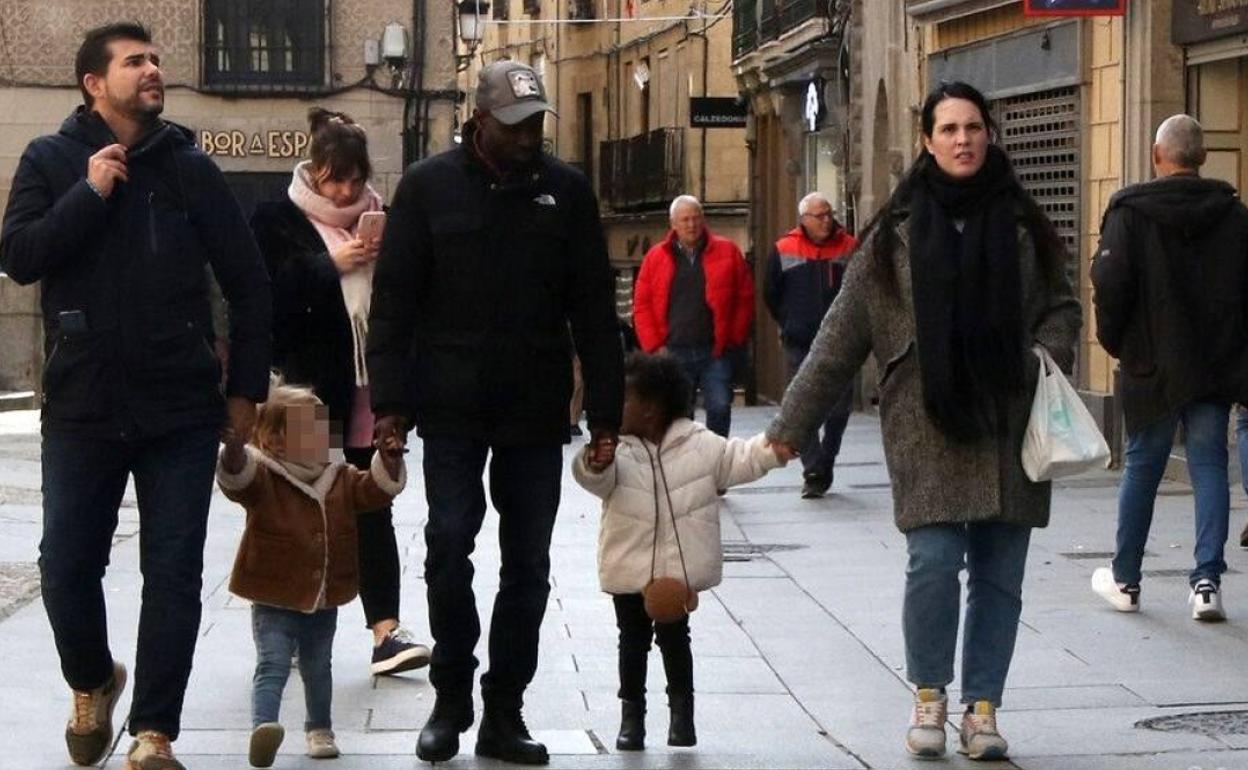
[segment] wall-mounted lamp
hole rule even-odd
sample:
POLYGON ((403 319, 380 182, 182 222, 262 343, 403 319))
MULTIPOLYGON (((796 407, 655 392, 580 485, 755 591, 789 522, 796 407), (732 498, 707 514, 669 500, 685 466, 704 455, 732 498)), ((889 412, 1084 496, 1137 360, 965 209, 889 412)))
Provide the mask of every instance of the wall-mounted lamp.
POLYGON ((408 51, 407 31, 403 24, 396 22, 392 22, 385 27, 381 42, 381 55, 392 70, 397 71, 402 68, 407 59, 408 51))
MULTIPOLYGON (((486 0, 461 0, 457 6, 460 38, 467 48, 467 53, 457 56, 457 69, 462 70, 466 69, 471 60, 476 48, 482 41, 484 37, 486 21, 489 17, 490 3, 486 0)), ((498 0, 503 3, 507 0, 498 0)))

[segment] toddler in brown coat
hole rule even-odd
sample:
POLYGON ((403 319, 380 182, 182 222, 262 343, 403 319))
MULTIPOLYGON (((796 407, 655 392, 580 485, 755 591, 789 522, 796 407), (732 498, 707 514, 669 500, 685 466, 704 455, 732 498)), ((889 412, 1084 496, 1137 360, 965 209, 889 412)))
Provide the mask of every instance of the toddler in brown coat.
POLYGON ((290 673, 292 656, 296 652, 305 691, 307 756, 319 758, 338 757, 330 714, 332 695, 331 656, 338 606, 353 600, 359 587, 355 515, 387 506, 406 484, 402 443, 394 437, 379 449, 368 472, 329 459, 329 425, 324 406, 309 389, 289 386, 274 379, 266 402, 260 406, 250 444, 242 436, 228 435, 218 468, 218 482, 227 497, 246 508, 246 525, 231 576, 230 592, 252 601, 252 629, 258 655, 252 690, 252 730, 248 760, 255 767, 270 767, 285 734, 278 718, 282 691, 290 673))

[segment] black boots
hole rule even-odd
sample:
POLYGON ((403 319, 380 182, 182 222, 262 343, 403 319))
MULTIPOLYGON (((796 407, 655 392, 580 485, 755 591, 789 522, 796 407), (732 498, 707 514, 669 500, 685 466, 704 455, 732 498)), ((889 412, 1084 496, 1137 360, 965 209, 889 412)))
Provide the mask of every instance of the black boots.
POLYGON ((471 697, 439 695, 436 698, 432 713, 419 735, 417 747, 417 756, 422 760, 429 762, 444 762, 453 758, 459 752, 459 735, 472 725, 474 717, 471 697))
POLYGON ((549 755, 544 745, 532 739, 524 722, 519 708, 502 708, 487 706, 480 726, 475 752, 479 756, 488 757, 512 763, 534 765, 546 765, 549 761, 549 755))
POLYGON ((694 723, 694 704, 693 693, 669 696, 670 721, 667 745, 675 747, 691 747, 696 745, 696 733, 694 723))
POLYGON ((639 751, 644 749, 645 727, 645 717, 646 709, 644 700, 636 701, 623 700, 621 704, 622 711, 621 724, 616 743, 617 750, 624 751, 639 751))

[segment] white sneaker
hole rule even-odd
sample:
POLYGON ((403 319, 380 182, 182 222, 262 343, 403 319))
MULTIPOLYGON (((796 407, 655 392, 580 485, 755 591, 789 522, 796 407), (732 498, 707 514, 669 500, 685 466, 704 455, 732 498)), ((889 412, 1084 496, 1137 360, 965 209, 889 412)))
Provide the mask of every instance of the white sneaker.
POLYGON ((947 717, 947 695, 938 689, 920 688, 915 692, 914 710, 911 723, 906 736, 905 746, 907 751, 918 758, 931 759, 939 758, 945 754, 945 725, 947 717))
POLYGON ((1102 567, 1095 570, 1091 579, 1091 586, 1093 590, 1116 610, 1120 612, 1138 612, 1140 608, 1140 588, 1138 584, 1128 585, 1115 582, 1111 567, 1102 567))
POLYGON ((1189 599, 1192 609, 1192 616, 1194 620, 1210 622, 1223 621, 1226 617, 1222 607, 1219 586, 1207 577, 1198 581, 1192 589, 1189 599))
POLYGON ((267 722, 256 726, 251 733, 249 744, 249 762, 252 767, 263 768, 271 767, 284 737, 284 727, 278 722, 267 722))
POLYGON ((970 760, 1001 760, 1008 757, 1008 744, 997 730, 994 705, 988 701, 981 700, 974 703, 969 711, 964 714, 960 730, 960 745, 959 752, 965 754, 970 760))
POLYGON ((324 728, 311 730, 306 733, 307 749, 307 756, 313 758, 337 758, 340 753, 335 741, 334 731, 324 728))

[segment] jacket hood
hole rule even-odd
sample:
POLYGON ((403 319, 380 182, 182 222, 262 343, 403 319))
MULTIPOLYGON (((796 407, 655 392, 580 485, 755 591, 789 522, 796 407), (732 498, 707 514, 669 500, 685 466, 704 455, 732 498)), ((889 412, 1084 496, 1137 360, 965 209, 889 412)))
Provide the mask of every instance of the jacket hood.
POLYGON ((1237 200, 1234 188, 1224 181, 1186 175, 1165 177, 1131 186, 1120 191, 1112 197, 1107 212, 1119 206, 1129 207, 1164 225, 1200 231, 1209 227, 1224 215, 1237 200))
MULTIPOLYGON (((94 149, 98 149, 117 142, 116 137, 99 114, 83 105, 79 107, 64 120, 58 134, 94 149)), ((130 153, 143 152, 167 143, 175 147, 195 146, 194 133, 189 129, 178 124, 163 120, 157 120, 155 126, 130 149, 130 153)))

